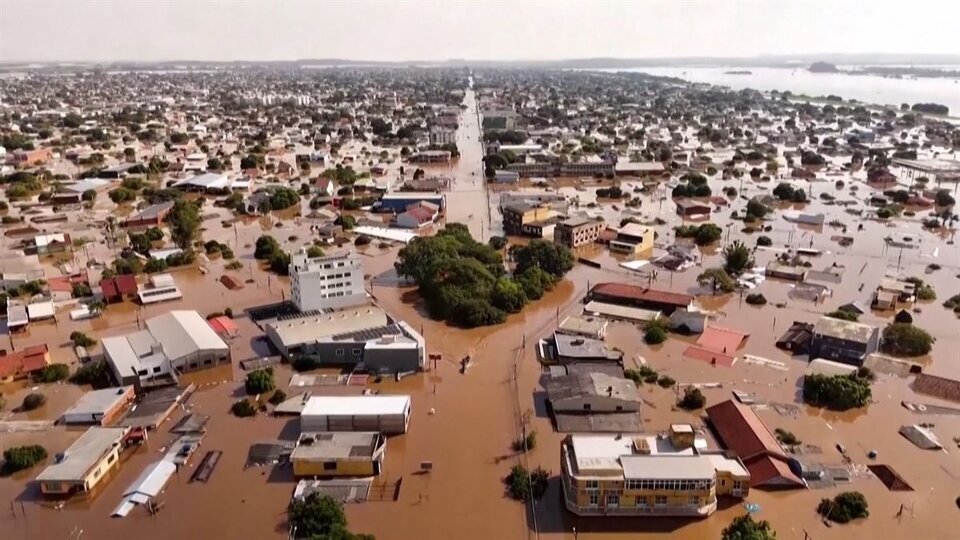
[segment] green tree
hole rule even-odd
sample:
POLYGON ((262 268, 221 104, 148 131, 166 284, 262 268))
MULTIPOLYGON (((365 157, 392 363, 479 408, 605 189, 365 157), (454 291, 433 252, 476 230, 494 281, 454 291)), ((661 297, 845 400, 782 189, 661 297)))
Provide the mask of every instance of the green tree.
POLYGON ((693 387, 687 387, 684 391, 683 397, 678 401, 677 405, 681 408, 687 410, 695 410, 703 408, 706 404, 706 399, 700 389, 693 387))
POLYGON ((521 273, 532 267, 539 267, 556 277, 562 277, 573 267, 574 261, 573 255, 567 247, 551 242, 540 240, 534 240, 525 246, 515 246, 510 250, 511 254, 517 265, 516 270, 521 273))
POLYGON ((321 539, 328 538, 340 538, 336 535, 346 532, 347 522, 346 517, 341 503, 329 496, 314 492, 301 499, 293 499, 288 506, 288 517, 291 529, 295 529, 297 538, 321 539))
POLYGON ((273 373, 271 368, 254 370, 247 375, 245 381, 245 390, 248 395, 256 395, 265 393, 276 388, 273 378, 273 373))
POLYGON ((911 324, 895 322, 884 328, 882 336, 882 348, 886 353, 903 356, 919 356, 927 354, 931 351, 935 339, 922 329, 911 324))
POLYGON ((713 243, 719 240, 722 235, 722 229, 716 225, 711 223, 703 224, 698 227, 695 237, 695 243, 700 246, 705 246, 713 243))
POLYGON ((813 405, 820 406, 835 410, 845 410, 862 407, 868 404, 872 397, 869 379, 856 374, 831 376, 820 374, 811 374, 804 377, 803 386, 803 400, 813 405))
POLYGON ((34 378, 37 382, 46 383, 52 383, 68 379, 70 375, 70 369, 66 364, 54 363, 43 367, 40 371, 35 374, 34 378))
POLYGON ((825 498, 821 500, 817 508, 817 512, 825 518, 838 523, 847 523, 855 519, 865 518, 869 516, 869 512, 867 500, 862 493, 854 491, 839 493, 833 500, 825 498))
POLYGON ((732 277, 722 268, 709 268, 704 271, 697 277, 697 281, 701 286, 710 287, 714 293, 718 292, 727 293, 732 292, 736 287, 736 283, 732 277))
POLYGON ((298 192, 292 189, 284 187, 280 187, 271 191, 269 198, 269 205, 272 210, 283 210, 300 203, 300 196, 298 192))
POLYGON ((23 400, 21 407, 22 411, 31 411, 43 406, 47 402, 47 398, 42 393, 29 393, 23 400))
POLYGON ((171 238, 176 246, 185 251, 191 249, 193 242, 198 238, 201 221, 199 209, 198 205, 190 201, 178 200, 174 205, 168 217, 168 225, 170 230, 171 238))
POLYGON ((82 347, 91 347, 97 342, 85 334, 79 331, 73 331, 69 337, 75 346, 82 347))
POLYGON ((97 195, 97 191, 93 189, 88 189, 83 192, 81 196, 82 201, 89 202, 95 202, 97 195))
POLYGON ((493 306, 508 313, 517 313, 521 311, 527 300, 524 290, 516 281, 504 278, 498 280, 493 292, 491 299, 493 306))
POLYGON ((236 416, 241 418, 254 416, 256 413, 256 406, 246 397, 235 402, 231 407, 231 412, 236 416))
POLYGON ((754 266, 754 260, 752 252, 741 240, 736 240, 732 243, 727 245, 723 251, 725 262, 724 270, 732 276, 737 276, 754 266))
POLYGON ((45 448, 39 445, 28 445, 9 448, 3 452, 4 462, 3 469, 4 473, 8 474, 30 468, 47 458, 48 454, 45 448))
POLYGON ((758 521, 754 521, 750 514, 744 514, 734 519, 728 527, 723 530, 721 537, 722 540, 776 540, 776 534, 767 520, 758 521))

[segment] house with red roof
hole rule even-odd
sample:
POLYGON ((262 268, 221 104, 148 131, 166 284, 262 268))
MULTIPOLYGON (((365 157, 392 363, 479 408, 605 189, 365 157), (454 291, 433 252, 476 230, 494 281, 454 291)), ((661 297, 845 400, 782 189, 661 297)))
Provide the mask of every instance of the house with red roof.
POLYGON ((421 228, 432 224, 437 214, 430 209, 422 206, 412 206, 396 217, 395 225, 398 227, 413 229, 421 228))
POLYGON ((110 303, 116 303, 124 301, 126 299, 132 299, 137 297, 138 289, 138 285, 135 276, 131 275, 121 275, 111 278, 102 279, 99 284, 105 302, 110 303))
POLYGON ((751 487, 792 488, 807 487, 806 483, 797 472, 799 467, 795 460, 786 453, 776 438, 752 408, 736 401, 728 400, 707 408, 706 412, 711 426, 723 445, 738 456, 751 474, 751 487))
POLYGON ((27 347, 22 350, 0 355, 0 383, 7 383, 12 382, 18 379, 25 378, 50 364, 50 360, 48 348, 46 344, 27 347))

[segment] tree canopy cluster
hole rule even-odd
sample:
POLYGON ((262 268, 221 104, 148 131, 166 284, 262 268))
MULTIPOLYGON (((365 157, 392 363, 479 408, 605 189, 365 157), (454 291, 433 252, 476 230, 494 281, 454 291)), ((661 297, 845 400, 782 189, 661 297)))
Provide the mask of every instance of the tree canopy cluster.
POLYGON ((693 238, 696 244, 700 246, 708 245, 720 239, 722 235, 722 229, 718 226, 712 223, 706 223, 699 225, 686 225, 675 227, 675 233, 678 238, 693 238))
POLYGON ((48 454, 45 448, 39 445, 29 445, 9 448, 3 452, 4 461, 3 468, 3 472, 7 474, 30 468, 47 458, 48 454))
POLYGON ((821 500, 817 508, 817 512, 825 518, 838 523, 846 523, 855 519, 865 518, 869 516, 868 504, 863 494, 858 491, 840 493, 832 499, 825 498, 821 500))
POLYGON ((732 523, 722 531, 721 540, 776 540, 776 534, 767 520, 758 521, 754 521, 750 514, 744 514, 734 519, 732 523))
POLYGON ((810 404, 836 410, 846 410, 865 406, 870 402, 872 395, 870 384, 870 377, 866 374, 858 372, 847 375, 837 375, 831 376, 820 374, 812 374, 804 377, 803 388, 803 400, 810 404))
POLYGON ((922 329, 911 324, 895 322, 884 328, 882 336, 882 350, 889 354, 904 356, 921 356, 929 353, 936 339, 922 329))
POLYGON ((688 173, 680 178, 686 182, 680 184, 672 190, 672 197, 676 198, 691 197, 707 197, 711 196, 712 192, 706 177, 700 174, 694 173, 688 173))
POLYGON ((270 235, 263 235, 256 240, 254 255, 255 259, 269 262, 270 270, 280 275, 287 275, 289 271, 290 255, 284 251, 278 241, 270 235))
POLYGON ((347 521, 342 504, 329 496, 314 492, 301 499, 293 499, 288 506, 288 517, 291 529, 295 531, 294 538, 333 540, 374 540, 374 535, 351 533, 347 528, 347 521))
POLYGON ((464 224, 450 224, 436 236, 416 238, 399 252, 395 266, 398 273, 416 282, 431 318, 446 320, 465 327, 473 327, 502 323, 508 314, 519 312, 527 302, 541 298, 573 266, 573 258, 567 248, 543 241, 533 241, 528 245, 511 249, 510 253, 517 266, 512 276, 507 276, 501 253, 489 245, 477 242, 464 224))
POLYGON ((780 183, 774 188, 772 192, 775 197, 780 200, 800 203, 807 202, 807 197, 806 192, 789 184, 784 182, 785 183, 780 183))

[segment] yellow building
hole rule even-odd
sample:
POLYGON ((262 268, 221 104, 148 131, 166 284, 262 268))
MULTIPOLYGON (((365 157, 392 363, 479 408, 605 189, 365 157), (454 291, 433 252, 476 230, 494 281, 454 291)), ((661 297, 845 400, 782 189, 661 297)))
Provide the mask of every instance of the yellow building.
POLYGON ((374 476, 380 474, 385 456, 386 440, 382 434, 374 432, 304 432, 301 436, 291 456, 295 477, 353 477, 374 476))
POLYGON ((513 235, 521 235, 530 234, 529 229, 530 224, 537 222, 545 221, 555 218, 559 215, 557 211, 546 205, 539 205, 522 202, 514 202, 501 206, 501 210, 504 230, 506 234, 513 235), (528 226, 528 231, 524 230, 524 226, 528 226))
POLYGON ((57 462, 41 472, 36 479, 40 485, 41 493, 45 495, 70 495, 92 491, 109 473, 119 465, 119 455, 123 447, 123 439, 131 429, 127 427, 108 428, 104 427, 91 427, 64 452, 58 458, 57 462))
POLYGON ((564 498, 567 509, 577 515, 588 516, 610 515, 619 516, 649 515, 706 517, 716 510, 718 496, 746 497, 750 483, 750 474, 738 459, 729 457, 718 451, 705 451, 706 444, 689 425, 674 425, 667 436, 627 436, 601 435, 569 436, 561 443, 561 467, 564 498))
POLYGON ((609 249, 614 252, 629 254, 638 254, 650 250, 654 247, 655 233, 653 228, 640 225, 636 223, 628 223, 618 230, 617 237, 609 241, 609 249))

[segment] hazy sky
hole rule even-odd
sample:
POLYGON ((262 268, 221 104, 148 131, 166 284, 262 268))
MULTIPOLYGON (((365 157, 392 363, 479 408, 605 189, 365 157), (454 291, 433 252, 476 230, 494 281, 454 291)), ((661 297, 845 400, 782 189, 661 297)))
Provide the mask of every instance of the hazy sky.
POLYGON ((623 1, 595 0, 591 2, 514 0, 481 2, 468 0, 368 2, 363 1, 281 0, 0 0, 0 62, 28 61, 199 60, 287 60, 309 58, 337 58, 367 60, 440 60, 452 58, 501 60, 609 57, 750 56, 763 54, 888 52, 960 54, 960 1, 877 0, 847 1, 623 1))

